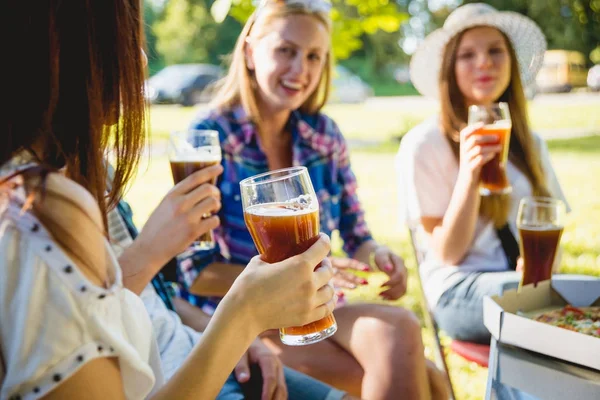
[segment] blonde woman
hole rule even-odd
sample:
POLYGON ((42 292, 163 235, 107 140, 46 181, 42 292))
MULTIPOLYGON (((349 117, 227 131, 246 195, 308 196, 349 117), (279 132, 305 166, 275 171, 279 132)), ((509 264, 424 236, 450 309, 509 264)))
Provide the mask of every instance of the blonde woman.
MULTIPOLYGON (((3 2, 0 11, 5 20, 1 29, 19 37, 19 41, 8 42, 2 51, 12 62, 5 67, 12 79, 3 88, 12 101, 5 106, 0 122, 0 399, 214 399, 241 356, 259 333, 270 328, 301 324, 322 318, 333 310, 334 292, 328 283, 334 273, 327 258, 330 243, 324 234, 305 254, 268 266, 255 257, 233 286, 184 364, 165 384, 149 317, 137 294, 157 272, 158 265, 121 269, 106 239, 107 173, 104 157, 111 143, 118 155, 108 204, 115 204, 134 169, 142 148, 145 111, 142 87, 144 82, 142 5, 139 0, 96 2, 69 2, 51 0, 29 7, 16 2, 3 2), (322 267, 314 271, 314 265, 323 260, 322 267), (264 305, 259 308, 248 307, 256 302, 264 305)), ((191 238, 218 225, 217 217, 203 220, 201 216, 219 207, 206 174, 197 173, 175 189, 172 197, 178 197, 178 218, 198 221, 191 238)))
POLYGON ((411 63, 411 79, 422 94, 440 99, 440 114, 414 128, 403 138, 397 157, 401 200, 405 202, 405 221, 417 230, 426 254, 421 270, 425 293, 440 327, 454 338, 483 343, 489 342, 490 336, 483 323, 482 298, 486 295, 495 295, 518 285, 520 274, 514 270, 516 255, 511 253, 508 241, 515 243, 517 207, 521 198, 532 194, 565 199, 551 164, 547 148, 543 140, 530 132, 523 86, 532 83, 541 64, 546 45, 544 35, 533 21, 516 13, 498 11, 488 5, 479 3, 461 6, 449 16, 442 28, 432 33, 413 56, 411 63), (507 174, 513 189, 510 195, 479 196, 478 184, 481 167, 500 150, 498 146, 482 145, 495 137, 472 135, 478 127, 466 127, 468 105, 487 105, 499 101, 508 102, 512 118, 512 127, 507 174))
MULTIPOLYGON (((285 1, 263 1, 246 24, 234 49, 230 69, 209 111, 198 116, 192 126, 197 129, 214 129, 220 132, 224 171, 217 184, 222 193, 221 226, 216 232, 219 245, 214 251, 195 254, 193 263, 181 263, 182 283, 194 292, 207 296, 221 297, 231 288, 231 282, 257 252, 243 219, 239 183, 242 179, 261 172, 299 165, 307 166, 320 203, 321 229, 328 233, 339 229, 348 258, 331 258, 337 272, 334 282, 340 287, 353 288, 368 282, 348 272, 352 270, 368 271, 377 267, 389 277, 379 290, 381 298, 393 300, 401 297, 406 291, 406 270, 400 256, 374 241, 364 219, 364 214, 356 193, 356 180, 350 165, 347 145, 335 122, 320 112, 328 97, 332 65, 330 4, 322 0, 290 0, 285 1)), ((265 342, 278 353, 285 364, 348 392, 369 399, 397 399, 400 395, 408 399, 422 399, 431 397, 419 322, 411 312, 398 307, 369 304, 340 306, 335 312, 339 330, 333 337, 314 345, 297 348, 282 345, 276 334, 263 334, 265 342)), ((443 395, 444 387, 432 368, 432 385, 443 395)), ((211 303, 205 299, 189 298, 206 310, 211 303)))

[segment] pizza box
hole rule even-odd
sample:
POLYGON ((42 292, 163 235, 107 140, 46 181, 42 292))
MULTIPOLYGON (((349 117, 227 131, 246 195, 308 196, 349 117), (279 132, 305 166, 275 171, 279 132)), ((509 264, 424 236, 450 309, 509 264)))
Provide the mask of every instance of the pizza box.
POLYGON ((600 339, 587 335, 557 327, 533 320, 523 315, 540 310, 546 310, 552 307, 559 308, 569 304, 577 307, 600 306, 600 279, 556 275, 552 280, 543 281, 534 288, 533 284, 524 286, 521 291, 511 290, 504 292, 502 296, 485 296, 484 301, 484 324, 497 341, 556 358, 595 369, 600 371, 600 339))

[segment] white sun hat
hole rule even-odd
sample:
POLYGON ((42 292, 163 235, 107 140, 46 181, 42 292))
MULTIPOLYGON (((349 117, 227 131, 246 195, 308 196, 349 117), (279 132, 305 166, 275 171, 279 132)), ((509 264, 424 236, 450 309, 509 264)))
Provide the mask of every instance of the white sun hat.
POLYGON ((516 53, 520 70, 521 77, 524 87, 534 82, 537 73, 541 67, 547 46, 545 37, 541 30, 534 21, 518 13, 512 12, 501 12, 489 5, 482 3, 473 3, 459 7, 448 16, 442 28, 436 30, 427 36, 413 56, 410 65, 410 74, 412 82, 418 91, 426 97, 439 98, 439 76, 444 50, 449 41, 455 36, 466 29, 478 26, 489 26, 494 27, 507 35, 516 53))

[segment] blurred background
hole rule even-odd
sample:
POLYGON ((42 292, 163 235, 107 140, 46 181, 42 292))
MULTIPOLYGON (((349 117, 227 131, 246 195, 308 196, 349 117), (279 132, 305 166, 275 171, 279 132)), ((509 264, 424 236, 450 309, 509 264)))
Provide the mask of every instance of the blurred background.
MULTIPOLYGON (((392 168, 399 141, 408 130, 437 111, 437 103, 418 95, 411 83, 408 68, 410 57, 427 33, 441 26, 447 15, 458 6, 472 1, 448 0, 334 0, 332 13, 335 23, 333 42, 337 63, 331 101, 323 111, 336 120, 351 147, 351 161, 359 183, 359 196, 366 210, 366 218, 377 240, 388 245, 404 257, 410 274, 408 293, 395 304, 411 309, 420 317, 423 313, 415 263, 406 229, 398 223, 398 202, 392 168)), ((549 49, 535 85, 526 88, 532 129, 547 141, 554 166, 572 209, 561 241, 564 251, 560 272, 600 275, 600 113, 600 0, 484 0, 502 11, 511 10, 526 15, 537 22, 547 37, 549 49)), ((136 221, 140 226, 173 184, 165 146, 170 132, 187 127, 195 114, 204 107, 211 96, 204 89, 225 73, 229 54, 244 22, 253 10, 252 0, 145 0, 146 29, 149 61, 149 75, 145 92, 150 102, 149 146, 136 179, 126 196, 134 208, 136 221)), ((483 399, 488 370, 448 352, 450 371, 458 399, 483 399)), ((375 274, 369 277, 369 284, 346 294, 349 301, 384 302, 375 296, 385 277, 375 274)), ((431 356, 432 333, 423 327, 427 355, 431 356)), ((334 237, 334 247, 339 253, 340 240, 334 237)))
MULTIPOLYGON (((333 0, 333 18, 335 22, 333 45, 336 59, 343 68, 338 71, 332 101, 360 102, 371 96, 393 96, 418 94, 411 84, 407 65, 411 56, 424 36, 442 25, 448 14, 459 5, 473 1, 467 0, 333 0)), ((150 79, 149 99, 153 102, 189 105, 208 100, 199 93, 212 80, 219 76, 216 66, 227 66, 227 57, 245 21, 253 10, 252 0, 147 0, 145 6, 146 30, 150 60, 149 69, 150 75, 157 75, 156 80, 150 79), (182 76, 170 71, 159 74, 163 68, 177 64, 207 64, 194 69, 188 68, 182 76)), ((600 63, 600 0, 489 0, 485 1, 500 10, 518 12, 531 18, 539 24, 547 38, 550 51, 535 86, 527 89, 530 99, 538 93, 600 89, 600 73, 595 65, 600 63)))

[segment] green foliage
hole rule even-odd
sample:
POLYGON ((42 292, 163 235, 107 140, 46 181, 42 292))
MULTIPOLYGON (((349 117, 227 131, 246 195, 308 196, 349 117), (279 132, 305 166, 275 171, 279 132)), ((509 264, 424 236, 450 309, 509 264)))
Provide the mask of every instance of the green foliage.
POLYGON ((234 18, 227 18, 220 24, 215 22, 209 11, 208 5, 211 1, 199 0, 169 0, 166 4, 160 20, 156 21, 153 26, 153 33, 157 36, 156 48, 166 64, 185 63, 193 62, 219 64, 222 60, 223 56, 230 52, 241 29, 239 24, 234 18))
MULTIPOLYGON (((507 11, 516 11, 533 19, 540 27, 546 36, 550 49, 557 49, 576 50, 582 52, 591 59, 593 51, 600 46, 600 0, 483 0, 489 4, 500 10, 507 11)), ((481 2, 482 0, 465 0, 465 3, 481 2)), ((595 59, 600 61, 600 55, 595 54, 595 59)))
MULTIPOLYGON (((384 32, 399 34, 401 24, 407 19, 408 15, 402 11, 397 3, 387 0, 334 0, 331 14, 334 25, 332 39, 334 54, 337 59, 346 59, 354 52, 362 47, 366 36, 384 32)), ((230 15, 242 23, 246 21, 253 11, 252 0, 233 0, 230 15)))

